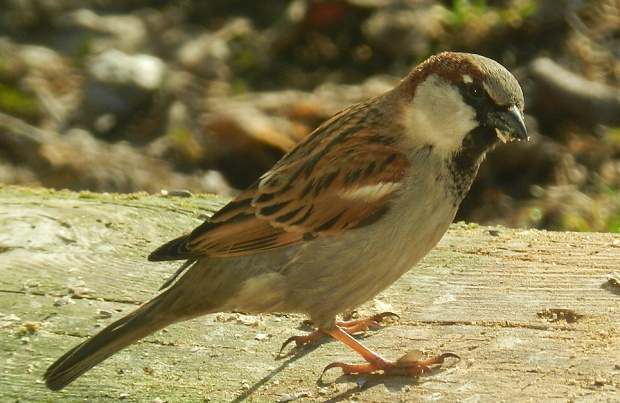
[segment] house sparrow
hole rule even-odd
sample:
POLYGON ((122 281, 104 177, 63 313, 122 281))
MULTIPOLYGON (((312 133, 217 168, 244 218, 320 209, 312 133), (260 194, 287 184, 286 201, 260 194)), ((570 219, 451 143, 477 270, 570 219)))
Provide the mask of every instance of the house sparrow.
MULTIPOLYGON (((515 78, 497 62, 478 55, 447 52, 433 56, 412 70, 393 90, 338 112, 287 154, 259 180, 190 233, 168 242, 149 255, 149 261, 188 260, 164 286, 165 290, 155 298, 66 353, 48 368, 44 376, 49 389, 59 390, 108 357, 144 337, 170 324, 221 311, 266 312, 297 312, 307 314, 321 331, 341 341, 366 359, 366 364, 332 363, 325 369, 338 367, 347 373, 374 372, 419 374, 453 354, 449 353, 420 362, 410 354, 391 362, 368 349, 349 334, 366 329, 374 321, 336 322, 336 315, 352 310, 392 284, 429 252, 445 233, 487 152, 503 141, 528 139, 523 118, 523 94, 515 78)), ((301 344, 316 338, 317 334, 289 339, 301 344)))

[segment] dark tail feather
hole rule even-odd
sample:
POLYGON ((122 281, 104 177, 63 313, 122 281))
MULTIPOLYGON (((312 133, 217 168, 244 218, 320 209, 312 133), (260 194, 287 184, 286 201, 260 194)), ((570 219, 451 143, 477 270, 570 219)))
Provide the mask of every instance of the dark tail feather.
POLYGON ((53 390, 59 390, 63 388, 87 371, 112 355, 124 348, 154 332, 181 319, 158 313, 157 307, 162 295, 133 312, 111 324, 102 331, 66 353, 47 369, 44 375, 47 387, 53 390))

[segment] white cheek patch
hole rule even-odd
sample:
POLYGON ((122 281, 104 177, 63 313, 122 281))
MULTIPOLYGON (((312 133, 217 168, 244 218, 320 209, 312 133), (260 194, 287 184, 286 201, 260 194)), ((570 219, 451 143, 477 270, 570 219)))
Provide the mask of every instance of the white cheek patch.
POLYGON ((417 87, 415 95, 411 103, 404 106, 404 124, 409 135, 413 138, 428 144, 434 145, 436 150, 443 153, 452 153, 460 149, 464 136, 477 126, 475 110, 464 101, 456 86, 444 79, 431 75, 417 87))

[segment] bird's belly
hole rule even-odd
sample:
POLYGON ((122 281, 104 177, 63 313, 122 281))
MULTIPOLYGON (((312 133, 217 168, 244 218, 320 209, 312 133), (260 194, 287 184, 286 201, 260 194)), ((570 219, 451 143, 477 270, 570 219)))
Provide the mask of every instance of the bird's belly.
POLYGON ((439 241, 448 227, 454 215, 453 208, 445 211, 436 210, 424 215, 418 214, 414 223, 404 217, 386 223, 386 227, 352 230, 341 238, 318 240, 323 244, 301 249, 298 264, 292 265, 284 273, 292 291, 291 295, 300 311, 308 314, 319 327, 324 326, 329 327, 335 315, 351 310, 372 298, 397 280, 423 258, 439 241))

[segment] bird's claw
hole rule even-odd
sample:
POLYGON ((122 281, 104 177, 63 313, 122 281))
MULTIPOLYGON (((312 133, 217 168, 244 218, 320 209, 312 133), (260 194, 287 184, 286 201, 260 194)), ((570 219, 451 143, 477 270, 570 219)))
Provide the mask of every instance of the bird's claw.
POLYGON ((295 336, 289 337, 282 345, 279 353, 280 355, 287 345, 291 344, 289 343, 295 342, 295 348, 298 348, 313 342, 317 341, 326 336, 325 332, 319 331, 315 331, 306 335, 295 336))
POLYGON ((386 375, 397 375, 404 376, 409 375, 418 376, 427 373, 433 374, 435 370, 430 366, 443 364, 446 358, 455 358, 460 360, 460 356, 454 353, 446 353, 424 360, 419 360, 411 361, 407 353, 397 361, 377 360, 376 362, 363 364, 348 364, 340 362, 335 362, 330 364, 325 367, 322 374, 333 368, 341 368, 344 374, 367 374, 381 371, 386 375))
POLYGON ((385 318, 392 317, 398 320, 400 316, 392 312, 384 312, 372 316, 368 318, 356 320, 348 321, 337 322, 337 325, 349 334, 353 334, 358 332, 365 331, 369 330, 371 328, 375 328, 380 327, 379 323, 383 323, 385 318))
POLYGON ((374 315, 368 319, 376 320, 374 321, 381 323, 384 319, 388 317, 392 317, 397 320, 401 319, 399 315, 393 312, 384 312, 374 315))
MULTIPOLYGON (((353 334, 375 328, 379 327, 385 318, 392 317, 396 319, 400 319, 400 316, 392 312, 383 312, 364 319, 348 321, 337 322, 337 325, 349 334, 353 334)), ((281 355, 284 349, 291 343, 295 342, 295 349, 320 340, 328 334, 320 330, 305 335, 289 337, 282 345, 278 355, 281 355)))

